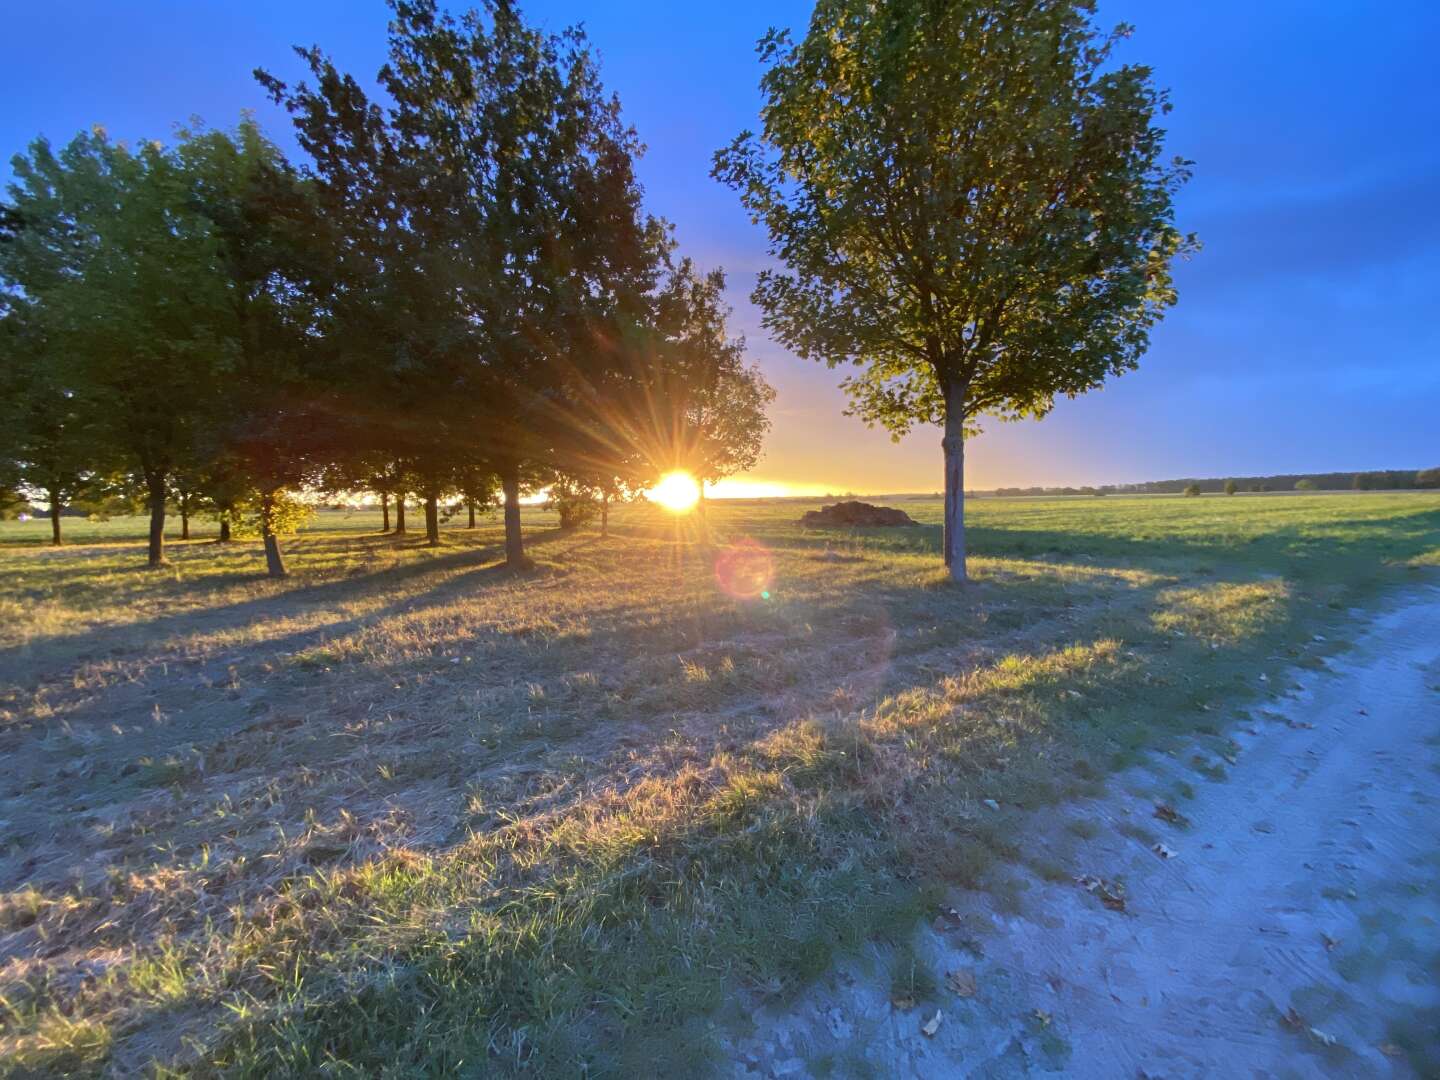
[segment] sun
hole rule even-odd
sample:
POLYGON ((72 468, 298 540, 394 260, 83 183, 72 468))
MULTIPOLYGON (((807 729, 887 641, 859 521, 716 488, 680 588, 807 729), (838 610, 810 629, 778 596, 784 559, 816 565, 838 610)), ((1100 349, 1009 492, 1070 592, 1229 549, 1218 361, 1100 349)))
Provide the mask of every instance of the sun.
POLYGON ((664 474, 657 485, 647 493, 650 499, 671 512, 678 514, 685 513, 693 509, 700 497, 700 486, 694 477, 687 471, 677 470, 664 474))

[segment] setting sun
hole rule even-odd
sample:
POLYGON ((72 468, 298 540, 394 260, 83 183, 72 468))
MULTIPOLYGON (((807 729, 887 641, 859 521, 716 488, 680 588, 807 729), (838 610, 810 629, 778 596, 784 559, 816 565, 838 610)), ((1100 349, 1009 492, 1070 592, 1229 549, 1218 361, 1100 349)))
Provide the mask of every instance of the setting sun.
POLYGON ((699 484, 691 474, 682 470, 676 470, 665 474, 657 485, 647 493, 650 499, 670 511, 678 514, 690 511, 697 503, 701 494, 699 484))

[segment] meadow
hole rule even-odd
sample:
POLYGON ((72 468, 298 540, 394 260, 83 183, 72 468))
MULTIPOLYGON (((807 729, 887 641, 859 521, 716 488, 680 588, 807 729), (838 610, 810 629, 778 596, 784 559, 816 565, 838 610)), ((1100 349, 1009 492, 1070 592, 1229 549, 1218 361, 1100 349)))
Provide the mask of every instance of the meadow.
MULTIPOLYGON (((0 523, 0 1074, 370 1075, 687 1075, 704 1071, 725 1028, 794 995, 839 958, 880 944, 899 1002, 934 993, 933 977, 906 962, 909 935, 957 890, 986 890, 1019 909, 1030 881, 1073 873, 1058 854, 1028 848, 1026 822, 1063 802, 1100 793, 1115 770, 1185 745, 1197 785, 1223 783, 1235 750, 1226 728, 1284 688, 1287 674, 1342 650, 1361 613, 1440 571, 1440 493, 972 500, 967 507, 973 583, 956 588, 939 565, 938 501, 900 500, 920 528, 803 531, 794 522, 818 501, 711 502, 707 527, 644 505, 616 509, 607 538, 530 508, 525 525, 534 572, 504 573, 499 523, 443 530, 441 547, 378 534, 378 514, 327 512, 286 545, 291 577, 267 580, 258 543, 173 542, 167 569, 145 570, 142 521, 67 522, 71 544, 45 547, 46 523, 0 523)), ((1165 795, 1183 808, 1190 783, 1165 795)))

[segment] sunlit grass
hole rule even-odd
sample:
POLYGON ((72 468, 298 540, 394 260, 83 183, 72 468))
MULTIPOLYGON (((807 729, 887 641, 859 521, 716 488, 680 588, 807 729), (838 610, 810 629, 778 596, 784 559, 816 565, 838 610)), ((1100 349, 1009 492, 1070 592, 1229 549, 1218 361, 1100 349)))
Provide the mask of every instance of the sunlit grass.
POLYGON ((106 543, 51 551, 14 542, 19 526, 0 526, 0 604, 13 617, 0 644, 0 815, 14 839, 0 857, 0 934, 13 935, 0 968, 0 1059, 18 1070, 135 1073, 155 1058, 183 1071, 274 1075, 428 1073, 690 1075, 704 1070, 709 1039, 696 1019, 783 998, 872 937, 902 944, 939 887, 990 888, 1023 905, 1010 865, 1033 860, 1018 813, 1096 790, 1108 772, 1187 739, 1210 769, 1226 751, 1215 708, 1253 695, 1257 675, 1308 655, 1315 632, 1383 589, 1424 578, 1414 563, 1440 547, 1440 497, 1407 495, 972 502, 973 585, 955 590, 936 563, 938 504, 905 504, 923 529, 807 533, 794 526, 806 503, 709 504, 707 539, 655 506, 620 509, 610 538, 558 531, 542 511, 526 511, 538 567, 530 576, 497 575, 499 524, 446 531, 439 551, 372 534, 377 516, 325 517, 290 545, 291 579, 268 582, 255 544, 176 546, 172 573, 142 571, 139 522, 104 525, 106 543), (772 555, 770 598, 733 597, 716 580, 715 554, 743 536, 772 555))

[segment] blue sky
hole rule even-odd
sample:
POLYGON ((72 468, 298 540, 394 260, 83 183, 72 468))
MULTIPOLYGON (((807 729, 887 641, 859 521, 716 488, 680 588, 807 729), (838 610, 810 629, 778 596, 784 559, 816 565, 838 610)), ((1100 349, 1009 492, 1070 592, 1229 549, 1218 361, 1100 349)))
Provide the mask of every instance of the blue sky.
MULTIPOLYGON (((1167 477, 1440 465, 1440 67, 1432 53, 1440 35, 1440 5, 1431 2, 1102 0, 1100 22, 1130 21, 1136 28, 1124 58, 1150 64, 1173 95, 1169 148, 1197 161, 1196 176, 1179 203, 1179 225, 1200 234, 1206 249, 1178 272, 1181 300, 1157 334, 1140 370, 1081 400, 1063 401, 1043 423, 993 424, 968 450, 969 486, 1094 483, 1167 477)), ((603 56, 605 77, 650 149, 640 167, 650 209, 674 221, 683 251, 730 272, 737 327, 780 393, 767 455, 752 478, 836 491, 934 490, 940 486, 938 432, 920 431, 898 445, 843 415, 836 373, 795 359, 767 339, 747 298, 754 273, 766 263, 764 237, 743 215, 732 193, 708 178, 711 153, 754 120, 759 103, 754 42, 771 24, 803 28, 810 4, 785 0, 675 4, 656 0, 531 0, 529 17, 555 29, 582 20, 603 56)), ((293 145, 285 119, 265 102, 250 73, 259 64, 284 77, 300 74, 291 44, 319 44, 355 74, 369 77, 383 60, 386 10, 380 0, 191 0, 185 3, 51 0, 11 6, 0 56, 0 146, 6 160, 40 132, 59 142, 97 122, 121 138, 166 137, 174 123, 196 115, 219 127, 252 108, 282 145, 293 145)))

